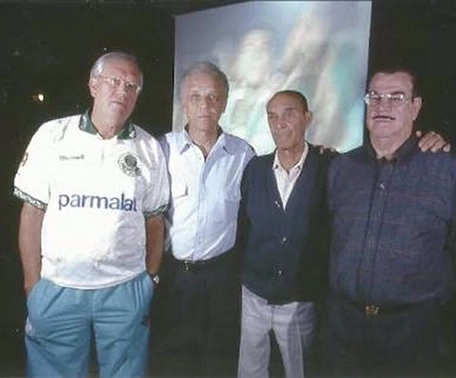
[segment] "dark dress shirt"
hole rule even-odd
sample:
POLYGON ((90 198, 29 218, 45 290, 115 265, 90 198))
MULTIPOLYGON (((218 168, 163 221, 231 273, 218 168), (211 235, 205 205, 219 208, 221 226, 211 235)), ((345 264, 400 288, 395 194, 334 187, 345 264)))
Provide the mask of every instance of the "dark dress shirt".
POLYGON ((416 138, 412 137, 401 146, 391 161, 376 160, 372 146, 364 146, 336 158, 331 164, 328 180, 328 194, 332 236, 330 266, 330 290, 349 301, 357 303, 393 306, 448 299, 453 283, 453 254, 456 189, 456 158, 453 154, 441 152, 435 153, 419 151, 416 138))

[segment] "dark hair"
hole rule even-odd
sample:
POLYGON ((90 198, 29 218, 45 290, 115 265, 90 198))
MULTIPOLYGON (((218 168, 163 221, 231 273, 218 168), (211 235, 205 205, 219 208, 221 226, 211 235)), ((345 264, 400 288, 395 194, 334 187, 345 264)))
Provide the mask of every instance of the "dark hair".
POLYGON ((218 66, 211 62, 207 61, 200 61, 193 64, 186 70, 182 76, 181 81, 181 90, 185 83, 186 79, 194 74, 201 73, 206 73, 211 75, 221 82, 225 89, 225 93, 226 99, 228 96, 229 88, 229 84, 228 79, 226 75, 218 66))
POLYGON ((306 99, 305 95, 298 91, 294 90, 282 90, 277 92, 269 99, 268 103, 277 96, 282 95, 288 95, 293 97, 300 101, 303 107, 304 111, 305 112, 309 111, 307 97, 306 99))
POLYGON ((415 71, 408 67, 397 65, 389 65, 387 66, 378 67, 372 70, 367 81, 367 86, 375 75, 381 73, 389 74, 400 73, 404 73, 410 76, 412 84, 412 97, 420 97, 420 90, 418 80, 415 71))

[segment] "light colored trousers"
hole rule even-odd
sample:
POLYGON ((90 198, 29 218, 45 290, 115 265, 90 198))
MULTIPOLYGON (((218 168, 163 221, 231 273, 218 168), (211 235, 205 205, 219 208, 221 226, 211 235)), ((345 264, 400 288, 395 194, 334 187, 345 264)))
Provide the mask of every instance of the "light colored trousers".
POLYGON ((84 290, 60 287, 45 279, 40 279, 32 289, 27 299, 28 315, 25 332, 25 339, 27 354, 27 376, 32 377, 84 377, 88 375, 89 365, 89 354, 92 334, 95 341, 100 377, 145 377, 147 367, 149 324, 149 310, 154 288, 152 281, 146 272, 132 280, 110 288, 91 290, 84 290))
POLYGON ((256 295, 243 286, 242 291, 242 308, 240 354, 239 358, 238 373, 238 378, 262 378, 269 377, 270 345, 269 331, 274 332, 280 350, 285 371, 286 377, 291 378, 305 377, 306 361, 306 354, 315 334, 316 324, 316 314, 314 302, 293 302, 282 305, 276 305, 268 304, 267 300, 256 295))

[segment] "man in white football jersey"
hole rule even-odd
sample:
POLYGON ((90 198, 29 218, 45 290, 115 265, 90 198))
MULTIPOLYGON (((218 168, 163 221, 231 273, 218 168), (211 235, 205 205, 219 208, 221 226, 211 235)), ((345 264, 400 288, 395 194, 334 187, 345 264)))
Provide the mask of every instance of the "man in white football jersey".
POLYGON ((149 326, 149 309, 162 257, 164 230, 163 213, 167 207, 169 192, 166 164, 158 142, 152 136, 130 121, 143 81, 142 73, 134 56, 121 52, 111 52, 100 57, 93 66, 88 84, 94 105, 83 114, 55 120, 43 124, 32 138, 16 175, 14 194, 24 201, 20 219, 19 246, 24 275, 24 287, 27 297, 28 316, 25 329, 25 340, 27 352, 27 375, 32 376, 83 376, 88 374, 90 344, 93 336, 101 377, 136 377, 145 375, 147 363, 149 326))

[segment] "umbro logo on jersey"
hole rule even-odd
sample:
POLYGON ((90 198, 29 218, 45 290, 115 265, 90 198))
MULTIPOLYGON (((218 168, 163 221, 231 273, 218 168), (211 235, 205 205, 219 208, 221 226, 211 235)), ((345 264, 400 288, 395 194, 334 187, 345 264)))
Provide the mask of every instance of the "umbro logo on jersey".
POLYGON ((74 194, 60 194, 58 198, 58 204, 59 210, 69 207, 72 208, 90 208, 112 210, 133 211, 137 211, 137 205, 136 198, 127 198, 123 193, 118 197, 110 197, 90 195, 74 194))
POLYGON ((85 158, 85 157, 82 153, 81 155, 71 156, 60 155, 59 158, 61 161, 72 160, 81 160, 85 158))

